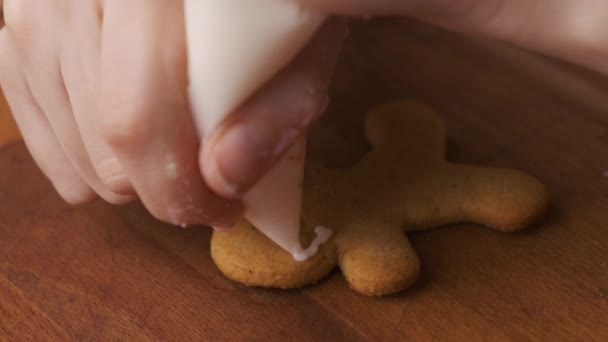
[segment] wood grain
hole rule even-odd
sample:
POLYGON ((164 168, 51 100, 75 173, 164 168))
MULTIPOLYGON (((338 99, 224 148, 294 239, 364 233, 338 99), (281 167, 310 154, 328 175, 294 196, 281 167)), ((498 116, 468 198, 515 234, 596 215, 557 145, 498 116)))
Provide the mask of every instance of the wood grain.
MULTIPOLYGON (((332 92, 332 103, 327 114, 312 131, 310 151, 315 159, 334 166, 348 166, 368 149, 360 130, 364 112, 388 99, 405 98, 428 104, 443 115, 448 124, 451 160, 519 168, 536 176, 550 187, 554 203, 548 218, 526 233, 507 235, 464 224, 410 236, 420 256, 424 273, 414 288, 398 296, 377 299, 364 297, 348 289, 339 272, 316 286, 297 291, 278 291, 246 288, 225 279, 215 268, 209 256, 209 232, 203 228, 183 230, 160 224, 149 217, 138 204, 119 208, 100 203, 74 208, 63 203, 35 167, 22 144, 1 142, 0 156, 0 338, 40 340, 133 340, 371 340, 608 340, 608 177, 603 176, 608 169, 608 80, 594 73, 504 46, 458 36, 407 21, 383 20, 354 25, 332 92)), ((5 127, 7 109, 0 107, 0 127, 5 127)), ((14 134, 14 129, 0 132, 0 138, 14 134)))

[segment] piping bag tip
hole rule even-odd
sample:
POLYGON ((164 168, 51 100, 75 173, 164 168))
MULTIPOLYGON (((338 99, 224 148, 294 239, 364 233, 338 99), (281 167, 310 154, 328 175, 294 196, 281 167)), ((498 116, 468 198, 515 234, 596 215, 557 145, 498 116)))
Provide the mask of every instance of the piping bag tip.
POLYGON ((300 219, 301 215, 304 173, 304 166, 306 151, 306 139, 302 138, 295 144, 291 148, 281 161, 245 196, 245 203, 247 207, 245 218, 255 227, 279 246, 290 253, 296 261, 306 261, 317 253, 319 247, 331 237, 332 233, 330 229, 319 226, 315 228, 316 237, 308 248, 303 248, 300 241, 300 219))
MULTIPOLYGON (((188 55, 189 97, 192 112, 200 134, 203 139, 223 122, 228 116, 293 59, 312 37, 326 19, 325 15, 305 9, 290 1, 280 0, 184 0, 188 55)), ((307 249, 302 248, 299 236, 305 154, 305 138, 292 147, 286 155, 245 197, 244 202, 247 208, 245 217, 260 231, 282 248, 292 254, 295 260, 304 261, 316 254, 320 245, 331 237, 331 231, 317 227, 315 240, 307 249)))
POLYGON ((291 253, 295 260, 299 262, 303 262, 316 255, 321 245, 328 241, 331 237, 333 233, 331 229, 321 226, 317 226, 315 229, 315 238, 312 242, 308 248, 299 250, 293 251, 291 253))

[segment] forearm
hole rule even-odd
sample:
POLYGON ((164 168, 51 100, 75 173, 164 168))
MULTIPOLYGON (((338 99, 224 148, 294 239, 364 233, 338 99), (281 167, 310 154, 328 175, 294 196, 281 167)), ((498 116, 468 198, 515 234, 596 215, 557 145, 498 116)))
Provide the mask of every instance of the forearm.
POLYGON ((608 2, 600 0, 565 0, 557 1, 535 0, 407 0, 335 0, 331 1, 319 0, 298 0, 304 5, 334 14, 342 14, 358 16, 383 15, 410 17, 451 30, 491 38, 578 64, 608 74, 608 2))
POLYGON ((547 2, 543 0, 510 0, 508 1, 488 1, 486 6, 477 5, 474 12, 471 7, 467 12, 465 5, 460 13, 437 10, 433 13, 423 14, 422 19, 446 28, 467 33, 484 36, 506 42, 530 50, 571 62, 608 74, 608 2, 593 0, 574 0, 554 2, 547 2))

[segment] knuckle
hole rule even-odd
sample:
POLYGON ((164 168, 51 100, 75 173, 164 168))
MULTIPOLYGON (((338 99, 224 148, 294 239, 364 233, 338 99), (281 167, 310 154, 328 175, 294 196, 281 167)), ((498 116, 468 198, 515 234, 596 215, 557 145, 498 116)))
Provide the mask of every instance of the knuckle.
POLYGON ((102 137, 107 143, 116 148, 120 148, 125 147, 131 144, 140 142, 149 137, 153 123, 150 116, 151 111, 143 101, 135 96, 117 95, 105 96, 101 106, 100 121, 100 129, 102 137))
POLYGON ((6 26, 12 30, 20 32, 27 32, 31 23, 31 17, 32 13, 36 13, 37 9, 36 10, 37 5, 35 0, 4 0, 4 18, 6 26))

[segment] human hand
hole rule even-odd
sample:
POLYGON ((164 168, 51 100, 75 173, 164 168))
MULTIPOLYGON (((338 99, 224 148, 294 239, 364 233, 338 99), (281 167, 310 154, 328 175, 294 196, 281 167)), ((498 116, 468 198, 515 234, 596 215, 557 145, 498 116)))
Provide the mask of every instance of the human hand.
POLYGON ((608 74, 608 2, 593 0, 570 0, 556 1, 534 0, 410 0, 296 0, 305 6, 318 9, 327 13, 356 16, 397 16, 410 17, 452 30, 489 37, 571 62, 608 74))
POLYGON ((0 31, 0 83, 32 156, 63 198, 74 205, 100 197, 113 204, 121 204, 139 198, 156 218, 175 225, 209 224, 218 227, 230 227, 244 210, 240 201, 223 199, 240 197, 232 189, 245 191, 257 181, 278 157, 267 151, 281 151, 325 108, 327 87, 343 36, 339 25, 330 24, 293 64, 287 68, 248 102, 207 146, 202 146, 195 131, 187 100, 186 52, 182 1, 168 0, 104 0, 68 0, 62 1, 6 0, 3 8, 7 26, 0 31))

